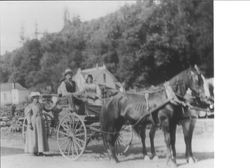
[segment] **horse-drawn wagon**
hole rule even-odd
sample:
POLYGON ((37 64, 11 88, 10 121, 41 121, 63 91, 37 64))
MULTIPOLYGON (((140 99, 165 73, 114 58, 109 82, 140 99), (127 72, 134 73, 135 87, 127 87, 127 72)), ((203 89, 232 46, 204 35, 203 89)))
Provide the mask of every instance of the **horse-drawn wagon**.
MULTIPOLYGON (((107 134, 110 132, 104 132, 100 130, 99 115, 101 112, 102 105, 96 105, 90 104, 86 101, 84 102, 83 113, 80 109, 74 112, 71 107, 67 97, 59 97, 56 95, 41 95, 42 103, 46 106, 51 106, 53 103, 52 98, 57 99, 57 103, 55 112, 51 115, 46 112, 43 113, 43 117, 45 122, 45 126, 48 131, 47 131, 51 136, 55 135, 56 137, 58 148, 62 156, 70 160, 75 160, 79 158, 84 152, 87 146, 91 139, 95 139, 102 136, 103 132, 107 134), (50 131, 54 129, 56 131, 50 131)), ((132 127, 126 124, 120 132, 119 137, 116 143, 116 149, 118 153, 125 153, 128 149, 131 144, 133 137, 132 127)), ((27 128, 27 119, 25 118, 23 122, 23 126, 22 130, 24 141, 27 128)), ((107 102, 109 98, 102 98, 102 102, 103 104, 107 102)))

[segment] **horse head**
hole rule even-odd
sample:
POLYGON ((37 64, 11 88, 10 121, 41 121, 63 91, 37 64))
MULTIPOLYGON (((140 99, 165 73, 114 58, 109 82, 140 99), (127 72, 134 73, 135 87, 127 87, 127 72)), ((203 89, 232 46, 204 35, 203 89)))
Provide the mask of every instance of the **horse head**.
POLYGON ((198 66, 196 64, 195 66, 190 68, 189 71, 189 82, 188 87, 192 92, 192 94, 202 102, 207 104, 209 105, 213 104, 213 102, 211 98, 211 95, 209 90, 209 86, 204 76, 201 72, 198 66))

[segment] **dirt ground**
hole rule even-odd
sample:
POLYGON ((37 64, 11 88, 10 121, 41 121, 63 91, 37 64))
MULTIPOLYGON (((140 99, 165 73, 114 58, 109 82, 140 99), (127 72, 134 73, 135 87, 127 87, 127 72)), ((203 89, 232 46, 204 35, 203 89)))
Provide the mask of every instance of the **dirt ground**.
MULTIPOLYGON (((45 168, 55 167, 66 168, 91 167, 98 168, 106 167, 110 168, 114 167, 121 168, 136 168, 140 167, 149 168, 157 168, 166 167, 165 160, 165 146, 161 130, 158 130, 156 134, 155 143, 157 154, 159 156, 159 160, 155 161, 151 160, 147 161, 143 161, 143 156, 141 152, 142 148, 139 138, 135 137, 132 145, 126 154, 126 155, 119 156, 120 163, 116 164, 109 161, 107 154, 103 146, 102 140, 92 140, 89 144, 84 153, 77 161, 71 161, 67 160, 60 155, 56 142, 55 137, 49 138, 50 152, 48 156, 37 157, 26 154, 24 154, 23 149, 24 144, 20 133, 11 134, 7 133, 2 127, 1 134, 1 168, 13 168, 17 167, 22 168, 45 168)), ((207 120, 199 120, 195 129, 193 139, 193 152, 198 161, 192 165, 186 164, 184 152, 185 152, 185 146, 183 137, 181 127, 177 127, 176 146, 178 167, 185 168, 214 168, 214 136, 213 138, 214 127, 212 118, 207 120)), ((150 155, 150 148, 148 134, 146 141, 149 157, 150 155)))

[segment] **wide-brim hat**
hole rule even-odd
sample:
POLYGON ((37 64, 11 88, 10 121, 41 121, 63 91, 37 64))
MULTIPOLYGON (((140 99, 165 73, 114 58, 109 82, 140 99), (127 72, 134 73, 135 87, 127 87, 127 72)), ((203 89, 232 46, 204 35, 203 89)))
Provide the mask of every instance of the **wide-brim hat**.
POLYGON ((31 92, 29 96, 31 98, 36 97, 40 97, 41 94, 38 92, 31 92))
POLYGON ((65 70, 64 75, 65 77, 67 74, 71 74, 72 76, 73 72, 72 70, 68 68, 68 69, 65 70))

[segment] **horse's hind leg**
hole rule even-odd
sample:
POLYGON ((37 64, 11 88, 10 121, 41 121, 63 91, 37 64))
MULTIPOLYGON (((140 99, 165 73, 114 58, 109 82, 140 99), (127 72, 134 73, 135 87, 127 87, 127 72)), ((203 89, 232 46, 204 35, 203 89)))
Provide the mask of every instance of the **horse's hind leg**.
POLYGON ((185 143, 186 145, 186 155, 187 163, 194 163, 196 160, 193 155, 192 150, 192 138, 194 127, 195 127, 196 119, 192 119, 184 121, 183 120, 182 125, 183 131, 185 143))
POLYGON ((170 141, 172 150, 173 160, 176 164, 176 150, 175 146, 176 138, 176 130, 177 124, 171 124, 170 133, 170 141))
POLYGON ((143 149, 142 147, 142 151, 144 158, 144 160, 149 160, 149 158, 147 154, 146 143, 145 145, 146 131, 146 125, 143 125, 143 127, 142 125, 140 129, 139 127, 140 131, 139 130, 142 144, 143 149))
POLYGON ((153 160, 158 160, 158 156, 157 156, 155 151, 154 140, 155 134, 157 127, 154 125, 152 125, 152 126, 149 133, 151 147, 151 151, 153 160))

